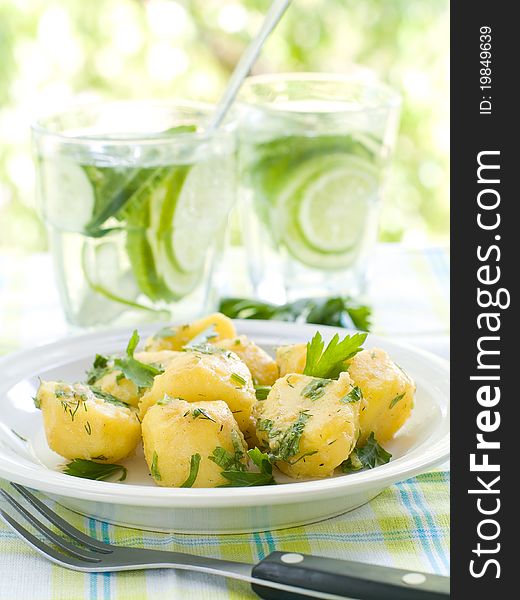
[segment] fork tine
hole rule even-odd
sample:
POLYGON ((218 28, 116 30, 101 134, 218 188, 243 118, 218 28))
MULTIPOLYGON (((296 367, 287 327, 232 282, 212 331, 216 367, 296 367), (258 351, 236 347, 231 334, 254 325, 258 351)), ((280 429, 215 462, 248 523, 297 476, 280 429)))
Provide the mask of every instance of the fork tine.
POLYGON ((15 520, 10 517, 4 510, 0 509, 0 516, 6 523, 12 529, 35 550, 50 560, 63 566, 77 570, 91 570, 90 563, 77 560, 58 551, 44 543, 29 532, 15 520))
POLYGON ((99 541, 85 534, 71 525, 59 516, 31 493, 24 487, 18 484, 11 482, 12 486, 40 513, 60 530, 88 548, 95 551, 105 553, 110 553, 113 551, 108 544, 99 541))
POLYGON ((86 560, 90 562, 100 562, 101 558, 92 551, 77 546, 72 544, 67 540, 56 534, 44 525, 20 504, 9 494, 3 490, 0 490, 1 495, 5 498, 10 505, 49 540, 53 542, 56 546, 78 558, 86 560))

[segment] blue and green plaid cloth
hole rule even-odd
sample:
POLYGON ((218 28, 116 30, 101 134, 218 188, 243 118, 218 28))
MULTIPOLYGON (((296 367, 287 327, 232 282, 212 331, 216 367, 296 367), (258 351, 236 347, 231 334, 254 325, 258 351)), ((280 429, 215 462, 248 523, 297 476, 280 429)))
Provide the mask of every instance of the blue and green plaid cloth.
MULTIPOLYGON (((390 487, 369 503, 347 514, 311 525, 278 531, 250 534, 211 536, 151 533, 109 525, 83 517, 57 505, 56 510, 75 526, 102 540, 130 546, 171 550, 246 562, 258 561, 275 549, 308 553, 445 574, 449 568, 449 472, 444 469, 423 474, 390 487)), ((246 599, 255 597, 246 584, 220 579, 214 576, 169 570, 107 574, 85 574, 69 571, 46 561, 27 546, 5 527, 0 524, 0 600, 162 600, 246 599)), ((403 250, 400 246, 384 245, 379 247, 373 267, 373 284, 370 289, 369 300, 374 307, 374 332, 404 340, 448 357, 448 256, 444 249, 403 250)), ((21 258, 0 256, 0 354, 66 334, 66 328, 52 283, 52 272, 48 256, 21 258)))

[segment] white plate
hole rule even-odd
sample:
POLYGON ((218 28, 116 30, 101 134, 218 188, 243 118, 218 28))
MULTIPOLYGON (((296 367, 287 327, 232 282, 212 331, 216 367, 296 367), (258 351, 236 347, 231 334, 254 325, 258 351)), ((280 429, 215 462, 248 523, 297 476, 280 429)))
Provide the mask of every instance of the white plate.
MULTIPOLYGON (((96 352, 105 354, 119 352, 124 348, 129 337, 128 329, 72 337, 5 357, 0 363, 0 477, 44 492, 72 510, 109 522, 145 529, 195 533, 221 533, 263 531, 305 524, 343 513, 364 504, 391 484, 410 477, 446 460, 449 455, 449 377, 448 364, 434 355, 375 336, 368 337, 365 347, 382 346, 417 382, 416 404, 412 416, 392 442, 384 445, 393 455, 391 462, 372 470, 324 479, 253 488, 211 488, 181 489, 156 487, 151 481, 143 460, 134 456, 127 481, 123 483, 100 482, 70 477, 54 469, 64 460, 49 450, 45 441, 41 412, 35 408, 32 399, 38 387, 38 375, 44 379, 74 381, 82 379, 96 352)), ((262 321, 236 321, 237 329, 270 351, 277 345, 308 341, 318 328, 325 337, 346 331, 322 326, 262 321)), ((158 328, 147 326, 140 331, 143 338, 158 328)))

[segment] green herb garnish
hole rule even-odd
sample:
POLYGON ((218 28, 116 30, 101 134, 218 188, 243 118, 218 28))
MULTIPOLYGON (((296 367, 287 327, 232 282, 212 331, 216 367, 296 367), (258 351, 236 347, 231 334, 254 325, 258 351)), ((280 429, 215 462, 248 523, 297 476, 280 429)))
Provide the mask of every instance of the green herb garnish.
POLYGON ((245 471, 246 467, 244 460, 245 454, 240 440, 236 433, 232 431, 232 440, 234 448, 234 454, 221 447, 216 447, 211 456, 207 457, 221 467, 225 471, 245 471))
POLYGON ((307 354, 304 374, 315 377, 333 379, 338 377, 341 372, 346 370, 345 361, 354 356, 362 350, 362 345, 366 339, 367 333, 357 333, 351 336, 347 335, 340 343, 338 334, 335 335, 324 350, 324 342, 320 332, 316 332, 311 341, 307 345, 307 354))
POLYGON ((242 387, 245 385, 246 385, 246 379, 236 373, 232 373, 230 377, 230 379, 242 387))
POLYGON ((347 394, 342 398, 341 398, 340 402, 345 403, 353 403, 361 401, 363 397, 361 389, 357 386, 353 386, 350 392, 347 394))
POLYGON ((200 417, 207 420, 214 422, 216 422, 207 412, 205 409, 199 408, 195 408, 192 412, 193 419, 200 417))
POLYGON ((224 298, 220 304, 219 311, 231 318, 291 321, 296 321, 333 326, 358 329, 364 331, 370 331, 370 321, 371 311, 370 307, 358 303, 350 297, 316 298, 306 298, 282 305, 278 305, 244 298, 224 298))
POLYGON ((297 463, 301 460, 306 458, 306 457, 314 455, 318 453, 318 451, 317 450, 314 450, 303 453, 298 459, 297 459, 293 461, 287 461, 291 466, 295 465, 297 463))
POLYGON ((87 384, 91 385, 93 384, 107 374, 112 371, 112 367, 110 365, 110 358, 99 354, 96 354, 93 364, 86 373, 87 377, 87 384))
POLYGON ((399 401, 403 399, 406 394, 406 392, 403 392, 403 393, 396 395, 392 400, 389 405, 389 409, 392 409, 399 401))
POLYGON ((164 369, 148 364, 143 363, 134 358, 134 353, 140 338, 136 329, 134 331, 128 343, 126 350, 127 358, 116 358, 113 364, 121 370, 126 378, 130 380, 139 388, 148 388, 153 385, 154 377, 164 372, 164 369))
POLYGON ((371 432, 364 445, 359 447, 355 448, 347 460, 342 463, 341 468, 346 473, 359 470, 363 468, 371 469, 389 462, 392 456, 391 453, 387 452, 376 440, 373 432, 371 432))
POLYGON ((201 458, 200 454, 197 453, 191 456, 190 465, 190 470, 189 475, 185 482, 179 487, 183 488, 189 488, 193 486, 197 477, 201 458))
POLYGON ((236 454, 233 454, 227 450, 219 446, 217 446, 211 455, 207 458, 212 461, 222 468, 223 470, 227 470, 232 468, 235 470, 244 470, 245 468, 242 462, 236 460, 236 454))
POLYGON ((34 405, 37 409, 41 409, 41 402, 38 396, 38 394, 35 394, 37 395, 32 397, 32 398, 34 405))
POLYGON ((271 386, 255 386, 255 391, 256 399, 261 401, 266 399, 271 389, 271 386))
POLYGON ((151 474, 154 479, 158 481, 162 481, 162 477, 158 468, 158 455, 156 451, 154 451, 152 457, 152 463, 150 469, 151 474))
POLYGON ((105 480, 110 478, 117 474, 119 474, 117 481, 125 481, 127 474, 127 470, 124 466, 116 464, 102 464, 94 462, 90 460, 82 459, 77 458, 71 461, 65 466, 63 472, 68 475, 93 480, 105 480))
POLYGON ((253 463, 259 470, 260 472, 246 471, 242 468, 232 470, 228 468, 221 473, 223 477, 230 482, 218 487, 245 487, 267 485, 277 484, 272 475, 272 466, 268 454, 262 452, 257 448, 247 451, 247 453, 253 463))
POLYGON ((166 405, 170 404, 173 400, 174 399, 167 394, 165 394, 163 398, 159 400, 158 400, 156 404, 161 405, 166 405))
POLYGON ((183 351, 193 352, 197 352, 210 355, 217 354, 223 354, 228 351, 224 349, 207 343, 202 343, 194 345, 190 344, 183 347, 183 351))
POLYGON ((299 415, 297 420, 284 432, 274 433, 272 427, 269 433, 269 437, 279 437, 277 446, 271 457, 275 461, 287 461, 299 452, 299 447, 300 439, 303 433, 306 423, 312 415, 308 412, 302 411, 299 415))
POLYGON ((93 395, 102 400, 111 404, 122 407, 129 408, 130 405, 120 400, 114 396, 94 386, 90 386, 90 390, 92 391, 93 395))
POLYGON ((331 383, 331 379, 314 379, 303 388, 301 394, 304 398, 308 398, 313 401, 314 401, 322 397, 325 393, 325 389, 327 385, 331 383))

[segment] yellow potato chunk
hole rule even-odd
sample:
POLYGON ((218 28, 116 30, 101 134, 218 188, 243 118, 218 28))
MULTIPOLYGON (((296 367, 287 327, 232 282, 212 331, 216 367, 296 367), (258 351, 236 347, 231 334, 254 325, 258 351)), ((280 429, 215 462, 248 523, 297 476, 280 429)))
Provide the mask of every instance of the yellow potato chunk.
MULTIPOLYGON (((113 367, 112 361, 112 369, 93 383, 93 386, 132 406, 137 407, 143 392, 130 380, 124 377, 119 369, 113 367)), ((135 359, 146 364, 160 365, 164 369, 178 352, 164 350, 153 352, 139 352, 134 355, 135 359)))
POLYGON ((353 388, 349 373, 342 373, 338 380, 321 379, 299 374, 291 374, 277 380, 266 399, 255 404, 254 412, 256 419, 258 437, 263 446, 278 458, 276 465, 281 471, 294 478, 331 476, 336 467, 348 458, 356 443, 359 432, 359 414, 364 402, 353 388))
POLYGON ((167 350, 181 350, 185 346, 194 338, 209 328, 213 327, 214 335, 209 341, 213 342, 236 337, 236 331, 233 322, 227 317, 220 313, 215 313, 188 324, 173 326, 164 328, 146 341, 145 349, 148 351, 167 350))
POLYGON ((354 383, 359 386, 367 403, 366 409, 361 412, 360 417, 361 434, 358 442, 362 445, 372 431, 376 440, 382 443, 392 438, 410 416, 414 403, 415 384, 411 378, 393 362, 387 353, 381 349, 374 348, 362 351, 351 359, 348 371, 354 383))
POLYGON ((232 351, 242 360, 243 360, 249 369, 253 378, 254 383, 260 385, 271 385, 275 382, 279 375, 278 366, 271 356, 260 347, 243 335, 235 338, 220 341, 215 343, 217 347, 232 351))
POLYGON ((207 400, 223 400, 229 407, 243 432, 251 426, 251 414, 253 405, 256 400, 255 391, 250 373, 246 365, 232 352, 209 346, 207 351, 188 351, 179 353, 170 363, 163 374, 156 376, 152 388, 144 394, 139 405, 140 413, 143 418, 148 409, 166 395, 172 397, 181 398, 189 402, 197 402, 207 400))
POLYGON ((294 373, 303 373, 306 364, 307 344, 303 343, 289 345, 278 347, 276 350, 276 359, 279 369, 280 376, 282 377, 287 374, 294 373))
POLYGON ((90 387, 82 384, 71 385, 61 382, 41 382, 35 400, 42 410, 45 430, 48 444, 53 451, 68 459, 80 458, 110 463, 118 461, 130 455, 135 449, 141 438, 141 426, 135 411, 122 403, 109 402, 95 394, 90 387))
POLYGON ((223 467, 209 458, 219 448, 233 456, 236 461, 245 465, 247 459, 245 442, 231 411, 224 401, 194 402, 190 403, 179 399, 164 398, 150 408, 143 420, 142 429, 145 457, 154 481, 160 486, 173 487, 215 487, 229 482, 221 474, 223 467))

